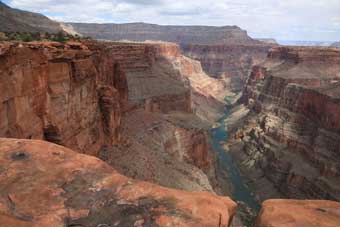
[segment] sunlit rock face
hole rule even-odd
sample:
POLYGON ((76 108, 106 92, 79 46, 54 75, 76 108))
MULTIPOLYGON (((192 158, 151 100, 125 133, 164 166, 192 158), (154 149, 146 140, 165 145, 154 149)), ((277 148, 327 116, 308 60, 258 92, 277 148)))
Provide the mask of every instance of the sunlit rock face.
POLYGON ((339 170, 340 130, 340 103, 340 70, 340 50, 335 48, 294 48, 282 47, 272 49, 264 63, 254 67, 243 93, 241 101, 251 109, 250 114, 241 121, 246 124, 235 132, 230 147, 238 160, 242 162, 242 170, 254 179, 254 186, 260 198, 264 199, 269 197, 286 196, 290 198, 317 199, 323 199, 340 200, 339 170), (260 187, 267 188, 266 192, 261 192, 260 187))
POLYGON ((340 216, 339 211, 340 207, 340 203, 331 201, 319 200, 268 200, 263 203, 262 208, 258 217, 256 221, 255 227, 320 227, 318 226, 327 227, 333 227, 337 226, 340 222, 340 216))
POLYGON ((0 136, 7 137, 42 139, 67 146, 84 153, 95 154, 103 144, 111 145, 119 142, 119 130, 122 108, 127 101, 127 85, 124 73, 119 70, 113 59, 105 58, 104 54, 91 52, 85 45, 77 43, 71 43, 63 45, 58 43, 46 43, 12 44, 0 44, 0 71, 1 75, 0 82, 1 116, 0 136))
POLYGON ((194 193, 170 189, 144 182, 134 180, 121 175, 104 162, 92 156, 83 155, 61 146, 46 142, 34 140, 0 139, 0 180, 1 184, 0 205, 0 222, 2 226, 16 226, 31 227, 46 226, 63 227, 80 226, 84 227, 103 226, 185 226, 189 227, 204 226, 228 226, 235 212, 235 203, 227 197, 221 197, 205 192, 198 192, 194 193))

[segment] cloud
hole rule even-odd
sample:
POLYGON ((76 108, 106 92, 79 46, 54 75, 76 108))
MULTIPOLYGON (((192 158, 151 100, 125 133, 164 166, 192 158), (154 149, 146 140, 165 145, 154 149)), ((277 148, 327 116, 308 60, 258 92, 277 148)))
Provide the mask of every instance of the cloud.
POLYGON ((213 25, 217 26, 230 25, 237 25, 248 31, 251 36, 260 37, 273 37, 279 39, 312 40, 340 40, 340 0, 287 0, 283 1, 275 0, 216 0, 212 1, 202 0, 188 0, 184 1, 162 0, 49 0, 7 0, 11 6, 36 12, 40 12, 55 19, 62 21, 87 22, 110 22, 114 23, 141 22, 161 24, 192 25, 213 25))

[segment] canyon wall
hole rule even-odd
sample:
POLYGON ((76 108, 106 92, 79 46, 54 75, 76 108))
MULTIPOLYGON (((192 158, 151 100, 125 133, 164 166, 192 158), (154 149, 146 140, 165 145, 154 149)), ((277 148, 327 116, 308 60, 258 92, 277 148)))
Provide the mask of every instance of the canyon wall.
POLYGON ((119 132, 120 119, 122 112, 121 108, 127 100, 127 87, 124 73, 120 71, 114 61, 102 55, 93 53, 85 46, 77 43, 64 45, 57 43, 20 44, 9 43, 0 45, 0 68, 1 104, 0 108, 1 116, 0 136, 21 138, 42 139, 69 147, 83 153, 95 155, 103 144, 111 145, 119 142, 120 137, 119 132))
MULTIPOLYGON (((145 43, 117 43, 103 44, 125 72, 129 89, 127 109, 122 119, 122 132, 124 141, 116 146, 103 148, 100 153, 100 157, 128 176, 161 184, 170 187, 189 190, 205 190, 212 191, 217 188, 214 163, 215 159, 208 132, 210 123, 203 121, 194 114, 198 108, 207 112, 210 104, 223 108, 223 103, 215 100, 216 93, 223 92, 224 87, 219 80, 211 78, 200 71, 199 63, 190 60, 182 56, 179 46, 173 43, 151 42, 145 43), (199 97, 206 100, 208 104, 200 106, 192 97, 199 97), (196 78, 195 83, 188 79, 188 75, 196 78), (208 88, 212 90, 206 92, 208 88), (184 64, 182 59, 186 60, 184 64)), ((88 44, 90 49, 98 47, 92 45, 88 44)), ((213 115, 209 120, 217 117, 213 115)))
POLYGON ((177 45, 168 43, 101 43, 97 42, 75 43, 70 42, 66 44, 54 43, 5 43, 0 45, 1 101, 0 111, 1 115, 0 132, 1 137, 41 139, 66 146, 80 152, 101 157, 125 175, 181 189, 213 191, 218 186, 215 178, 214 157, 208 133, 210 124, 198 118, 194 113, 195 107, 200 108, 199 104, 193 102, 191 98, 199 95, 222 108, 224 106, 213 98, 215 89, 205 93, 204 87, 211 89, 216 83, 217 90, 224 90, 220 82, 190 68, 200 67, 198 63, 191 65, 191 60, 183 57, 177 45), (186 77, 190 74, 194 78, 198 78, 196 86, 186 77), (182 59, 186 59, 186 64, 182 63, 182 59))
POLYGON ((200 62, 205 72, 209 75, 215 78, 219 78, 225 80, 228 87, 227 87, 230 91, 239 92, 242 90, 253 65, 258 64, 264 60, 270 48, 275 45, 260 43, 256 44, 252 43, 246 44, 222 45, 210 45, 194 44, 180 45, 185 55, 200 62))
POLYGON ((244 126, 238 127, 233 127, 234 134, 229 143, 230 150, 239 162, 242 170, 251 180, 252 184, 261 200, 271 197, 283 196, 288 198, 311 199, 323 199, 340 200, 339 156, 340 144, 340 100, 340 50, 335 48, 320 48, 282 47, 272 49, 264 63, 254 67, 240 101, 252 111, 242 119, 244 126))
POLYGON ((113 24, 78 23, 68 23, 75 31, 85 36, 88 36, 97 39, 112 40, 117 41, 122 40, 141 41, 145 41, 149 40, 158 41, 172 42, 180 44, 226 44, 255 43, 259 43, 259 41, 254 40, 248 36, 246 31, 236 26, 224 26, 220 27, 212 26, 186 26, 164 25, 141 23, 113 24))

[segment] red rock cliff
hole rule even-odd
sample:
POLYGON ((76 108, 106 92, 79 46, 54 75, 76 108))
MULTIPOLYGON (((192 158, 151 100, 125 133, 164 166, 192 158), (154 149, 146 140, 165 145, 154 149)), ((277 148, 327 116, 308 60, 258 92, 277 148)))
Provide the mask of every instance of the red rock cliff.
MULTIPOLYGON (((269 181, 278 192, 290 198, 325 199, 339 200, 340 196, 339 172, 340 168, 339 162, 340 138, 340 65, 339 61, 340 53, 339 49, 331 48, 318 48, 283 47, 272 49, 264 63, 255 67, 249 78, 241 100, 253 110, 246 120, 246 125, 238 133, 242 139, 237 142, 243 144, 233 153, 242 152, 235 155, 246 164, 241 168, 246 172, 258 173, 254 177, 258 182, 269 181)), ((262 194, 263 199, 269 195, 262 194)))
POLYGON ((56 43, 32 43, 28 44, 0 44, 0 70, 1 76, 0 80, 1 91, 0 95, 1 103, 0 109, 1 117, 0 136, 22 138, 43 139, 70 147, 81 152, 95 154, 103 144, 113 144, 119 141, 119 128, 122 109, 126 102, 127 92, 127 86, 125 76, 113 59, 105 57, 106 53, 90 51, 85 45, 74 43, 63 45, 56 43))

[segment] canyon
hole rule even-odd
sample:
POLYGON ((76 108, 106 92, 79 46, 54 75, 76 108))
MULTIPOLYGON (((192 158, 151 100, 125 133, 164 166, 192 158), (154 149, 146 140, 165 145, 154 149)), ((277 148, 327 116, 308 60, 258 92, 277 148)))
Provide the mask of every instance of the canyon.
POLYGON ((244 225, 258 227, 337 227, 340 222, 340 182, 339 178, 340 120, 340 49, 335 47, 283 47, 270 39, 258 40, 249 37, 246 31, 236 26, 164 26, 144 23, 112 24, 57 23, 39 14, 13 9, 0 2, 0 32, 66 32, 104 40, 83 39, 67 42, 0 42, 0 226, 106 227, 111 226, 200 226, 239 227, 244 225))
MULTIPOLYGON (((208 76, 203 70, 199 62, 183 55, 178 44, 159 42, 133 43, 120 43, 88 41, 81 43, 71 42, 64 44, 52 42, 10 43, 0 44, 1 102, 1 136, 18 139, 0 139, 1 160, 0 177, 1 181, 0 222, 10 226, 20 225, 27 226, 51 225, 58 226, 95 226, 99 224, 129 226, 142 226, 153 223, 159 226, 173 225, 182 226, 229 226, 232 221, 237 225, 244 217, 236 215, 236 203, 229 198, 215 195, 222 193, 216 174, 217 159, 209 133, 212 121, 217 118, 202 113, 211 111, 211 102, 223 109, 223 97, 229 93, 224 80, 208 76)), ((269 198, 286 195, 292 198, 313 198, 337 200, 335 181, 337 172, 336 155, 331 168, 321 154, 333 155, 321 148, 326 144, 333 148, 337 141, 337 79, 338 49, 313 49, 278 47, 271 50, 265 62, 253 68, 240 100, 242 107, 236 106, 225 120, 229 135, 228 146, 235 159, 240 161, 241 173, 253 177, 260 185, 250 183, 259 201, 269 198), (315 160, 306 160, 303 155, 306 144, 298 144, 291 139, 304 138, 290 130, 290 134, 278 134, 284 130, 275 131, 280 121, 272 122, 283 116, 295 116, 300 114, 306 115, 294 119, 291 124, 309 124, 317 130, 314 146, 315 160), (307 166, 320 171, 320 179, 307 181, 309 176, 299 175, 294 164, 280 162, 297 161, 301 171, 307 166), (282 153, 288 150, 270 150, 276 138, 283 144, 287 141, 297 152, 286 154, 298 157, 283 159, 282 153), (242 118, 243 125, 233 128, 231 123, 236 111, 244 111, 246 105, 250 110, 242 118), (298 182, 311 182, 309 189, 331 182, 324 191, 297 191, 305 188, 298 182), (326 117, 312 105, 324 105, 330 115, 326 117), (271 118, 269 110, 279 114, 284 108, 293 112, 271 118), (288 178, 282 178, 281 166, 288 166, 288 178), (275 101, 273 96, 285 98, 285 94, 290 94, 284 102, 275 101), (281 109, 275 110, 272 105, 277 102, 281 109), (310 68, 311 62, 318 62, 314 68, 310 68), (318 124, 308 122, 311 116, 318 124), (268 150, 246 150, 254 147, 268 150), (301 98, 292 98, 298 91, 301 98), (284 183, 275 179, 292 180, 284 183), (318 72, 326 72, 321 78, 318 72), (282 186, 279 190, 275 184, 282 186)), ((339 203, 326 201, 290 200, 269 200, 264 202, 254 225, 258 227, 273 226, 326 226, 333 227, 339 220, 339 203), (287 214, 287 209, 293 209, 306 215, 287 214), (318 217, 314 221, 305 217, 318 217)))
POLYGON ((229 151, 235 158, 241 167, 242 172, 247 176, 260 201, 270 198, 317 199, 325 199, 338 201, 340 190, 338 153, 339 149, 339 68, 340 49, 334 48, 298 47, 278 47, 271 49, 265 62, 254 67, 247 82, 238 106, 234 108, 228 121, 227 126, 231 136, 228 142, 229 151))

